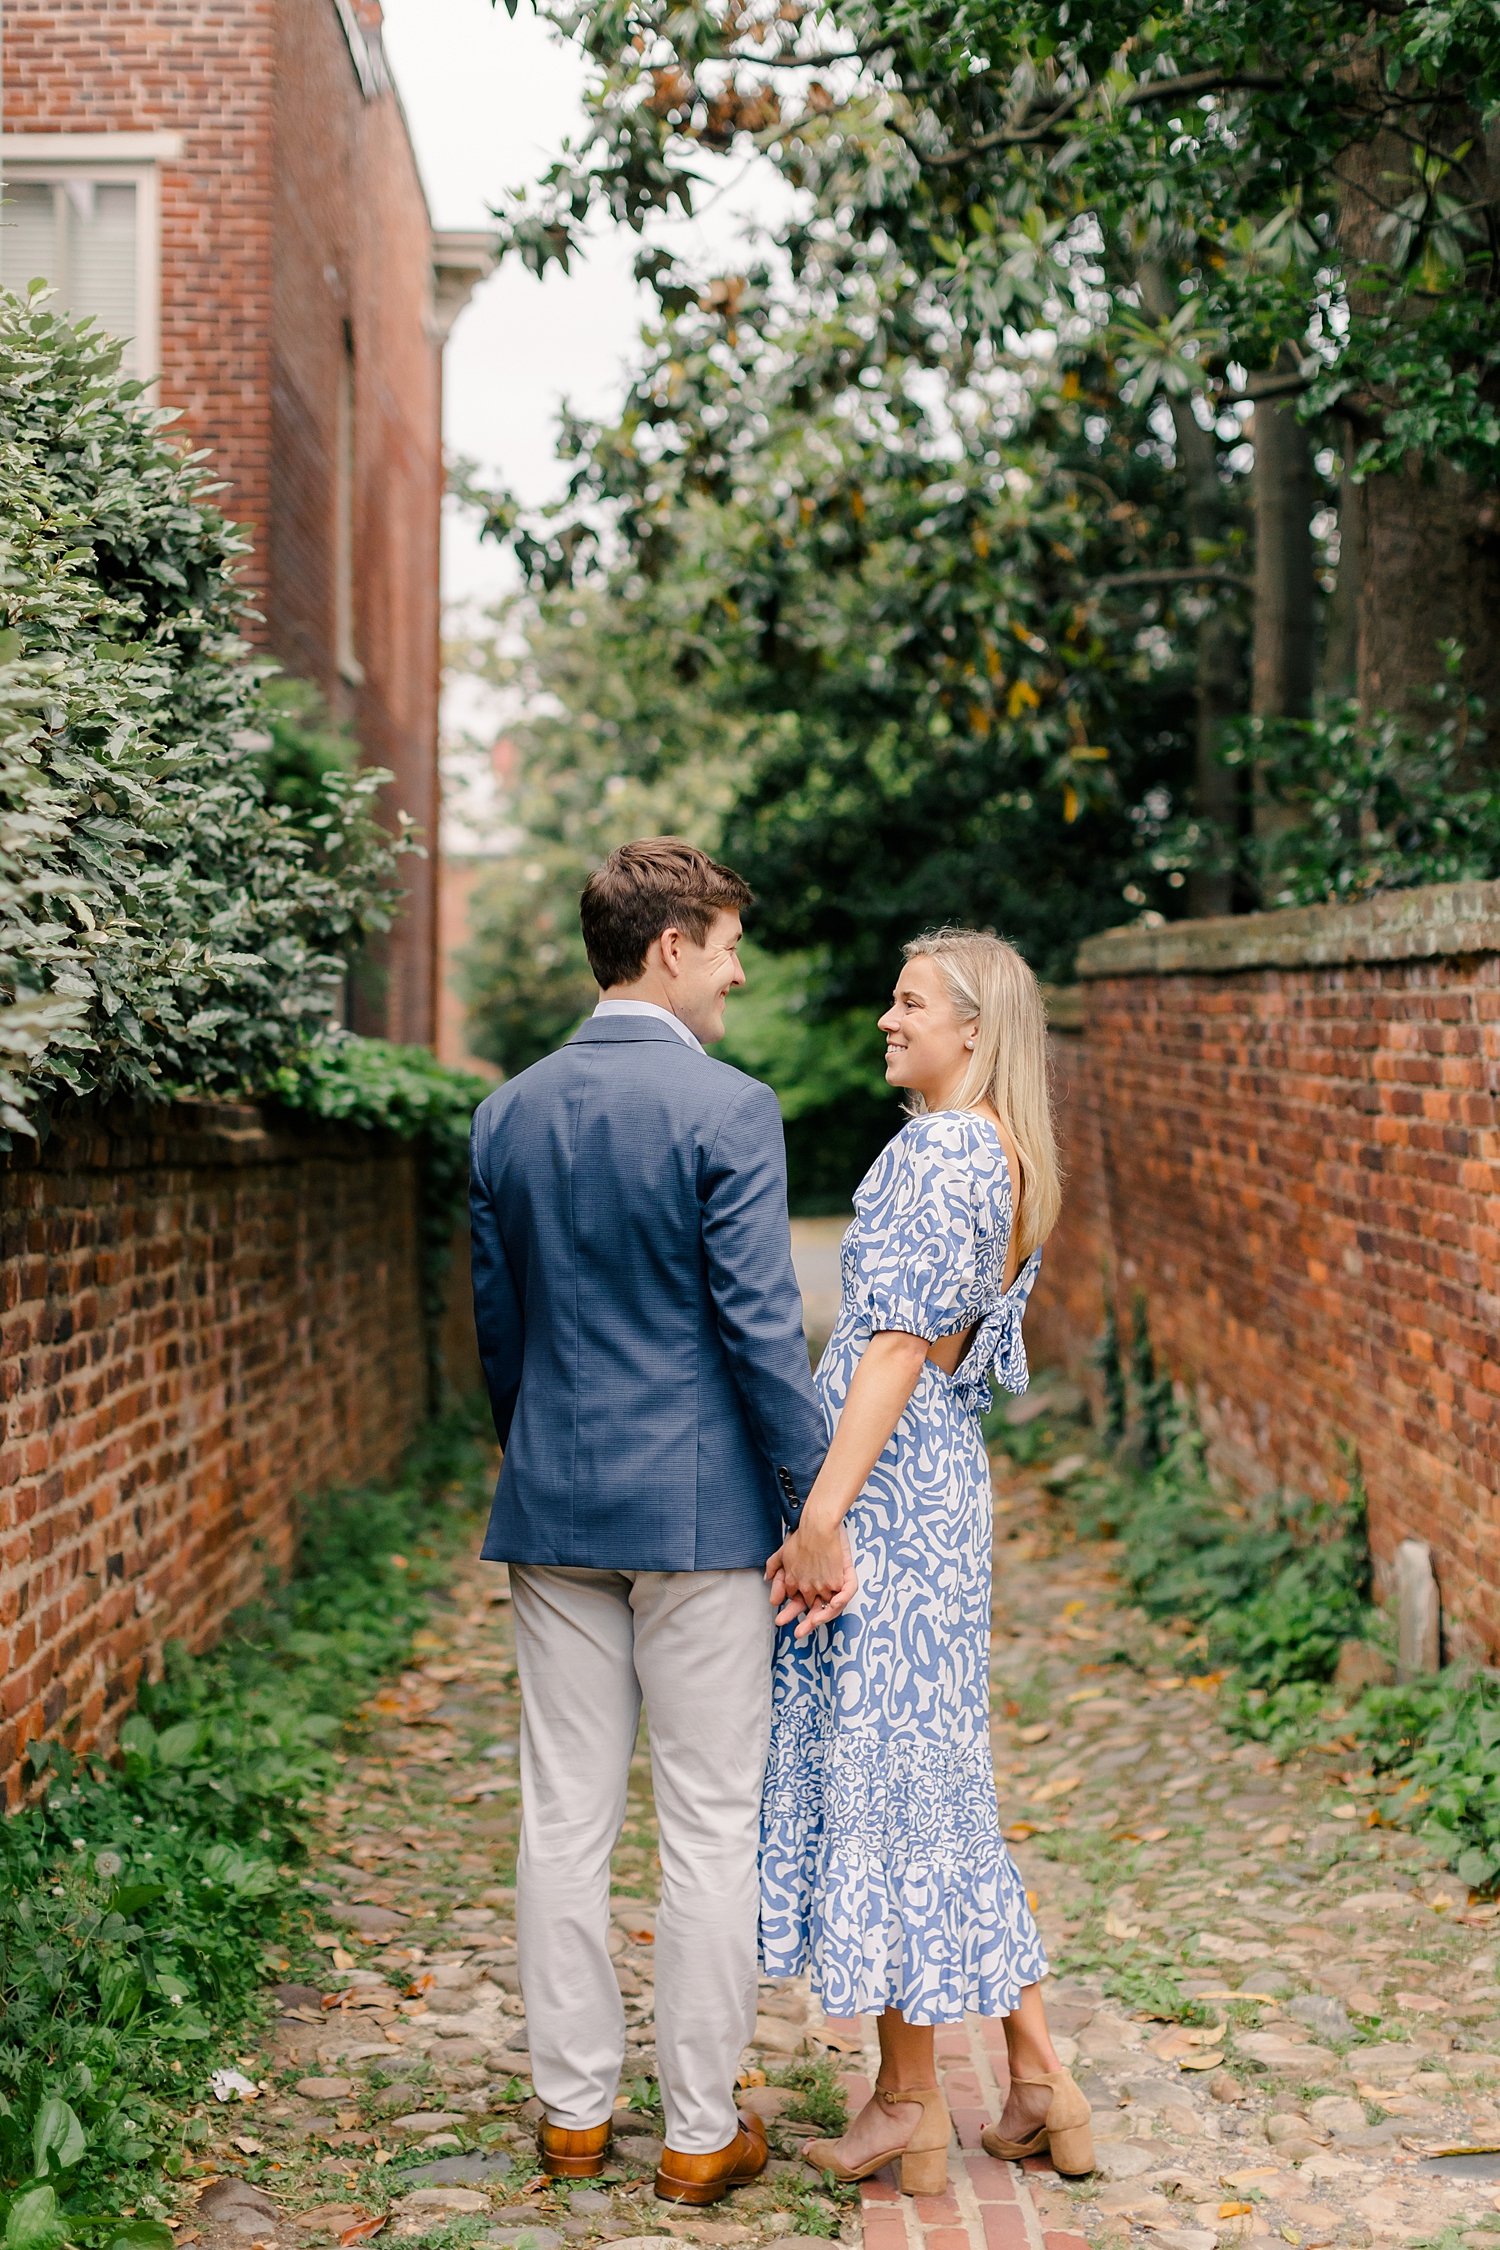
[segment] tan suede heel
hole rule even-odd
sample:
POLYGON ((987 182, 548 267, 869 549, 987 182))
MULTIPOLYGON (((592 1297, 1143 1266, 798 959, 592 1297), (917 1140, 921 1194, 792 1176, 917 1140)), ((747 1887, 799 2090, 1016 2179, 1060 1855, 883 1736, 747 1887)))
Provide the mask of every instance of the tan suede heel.
POLYGON ((980 2143, 987 2152, 1001 2160, 1016 2161, 1047 2151, 1054 2168, 1062 2175, 1081 2176, 1096 2169, 1089 2103, 1066 2069, 1015 2080, 1017 2084, 1048 2086, 1051 2093, 1046 2117, 1023 2140, 1003 2139, 996 2124, 985 2128, 980 2143))
POLYGON ((948 2109, 938 2088, 889 2090, 876 2088, 875 2097, 889 2112, 906 2105, 920 2105, 923 2113, 906 2143, 879 2153, 855 2168, 845 2165, 837 2155, 838 2143, 827 2139, 812 2140, 803 2146, 803 2158, 817 2170, 829 2173, 841 2185, 867 2180, 888 2164, 897 2166, 900 2190, 907 2195, 941 2195, 946 2189, 948 2152, 952 2130, 948 2109))

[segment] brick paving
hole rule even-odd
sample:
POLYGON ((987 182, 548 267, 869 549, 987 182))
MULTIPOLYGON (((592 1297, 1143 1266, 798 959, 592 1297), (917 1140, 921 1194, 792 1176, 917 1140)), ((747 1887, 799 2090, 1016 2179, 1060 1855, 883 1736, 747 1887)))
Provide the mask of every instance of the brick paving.
MULTIPOLYGON (((1027 2173, 1051 2174, 1047 2166, 1000 2163, 979 2146, 982 2128, 1001 2114, 1008 2082, 1003 2031, 1000 2022, 971 2018, 962 2026, 939 2033, 936 2045, 939 2077, 953 2118, 957 2146, 950 2153, 948 2190, 942 2197, 904 2197, 886 2172, 861 2189, 861 2218, 865 2250, 1088 2250, 1083 2235, 1044 2225, 1027 2173)), ((878 2058, 871 2025, 866 2033, 864 2071, 846 2073, 851 2111, 869 2097, 878 2058)), ((853 2032, 867 2029, 852 2023, 838 2027, 853 2032)))

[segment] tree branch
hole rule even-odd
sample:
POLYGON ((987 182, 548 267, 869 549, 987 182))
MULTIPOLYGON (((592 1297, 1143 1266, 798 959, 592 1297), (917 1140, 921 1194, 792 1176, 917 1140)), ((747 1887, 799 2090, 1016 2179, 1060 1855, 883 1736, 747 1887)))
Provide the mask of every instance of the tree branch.
MULTIPOLYGON (((953 168, 998 148, 1031 145, 1053 136, 1096 89, 1090 85, 1075 90, 1035 123, 999 128, 962 147, 936 155, 925 152, 899 127, 897 133, 922 164, 930 168, 953 168)), ((1167 79, 1141 81, 1124 96, 1120 108, 1135 109, 1163 101, 1193 97, 1206 92, 1237 90, 1280 91, 1290 82, 1282 73, 1207 70, 1167 79)))
POLYGON ((1243 388, 1220 393, 1210 401, 1216 408, 1299 394, 1310 388, 1317 376, 1298 372, 1252 375, 1243 388))
POLYGON ((1251 576, 1216 567, 1178 568, 1140 570, 1105 575, 1092 580, 1096 589, 1164 587, 1179 584, 1209 585, 1238 590, 1253 590, 1254 580, 1251 576))

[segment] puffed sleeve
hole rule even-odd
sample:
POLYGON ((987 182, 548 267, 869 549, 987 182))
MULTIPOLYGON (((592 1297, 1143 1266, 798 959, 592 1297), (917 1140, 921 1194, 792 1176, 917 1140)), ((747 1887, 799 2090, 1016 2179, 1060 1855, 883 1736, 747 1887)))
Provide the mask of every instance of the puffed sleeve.
POLYGON ((976 1181, 962 1126, 949 1115, 916 1118, 888 1145, 856 1192, 855 1295, 875 1331, 898 1331, 932 1340, 970 1326, 978 1317, 976 1181))

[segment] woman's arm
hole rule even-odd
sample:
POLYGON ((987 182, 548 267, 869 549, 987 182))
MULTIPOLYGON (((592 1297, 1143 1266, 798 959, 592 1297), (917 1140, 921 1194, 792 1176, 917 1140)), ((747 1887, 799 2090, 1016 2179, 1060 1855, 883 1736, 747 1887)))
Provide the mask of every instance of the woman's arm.
POLYGON ((796 1619, 797 1638, 804 1638, 844 1610, 858 1587, 843 1523, 893 1433, 919 1380, 929 1346, 924 1338, 891 1330, 873 1335, 856 1367, 840 1418, 822 1467, 808 1496, 798 1527, 766 1565, 778 1624, 796 1619))

